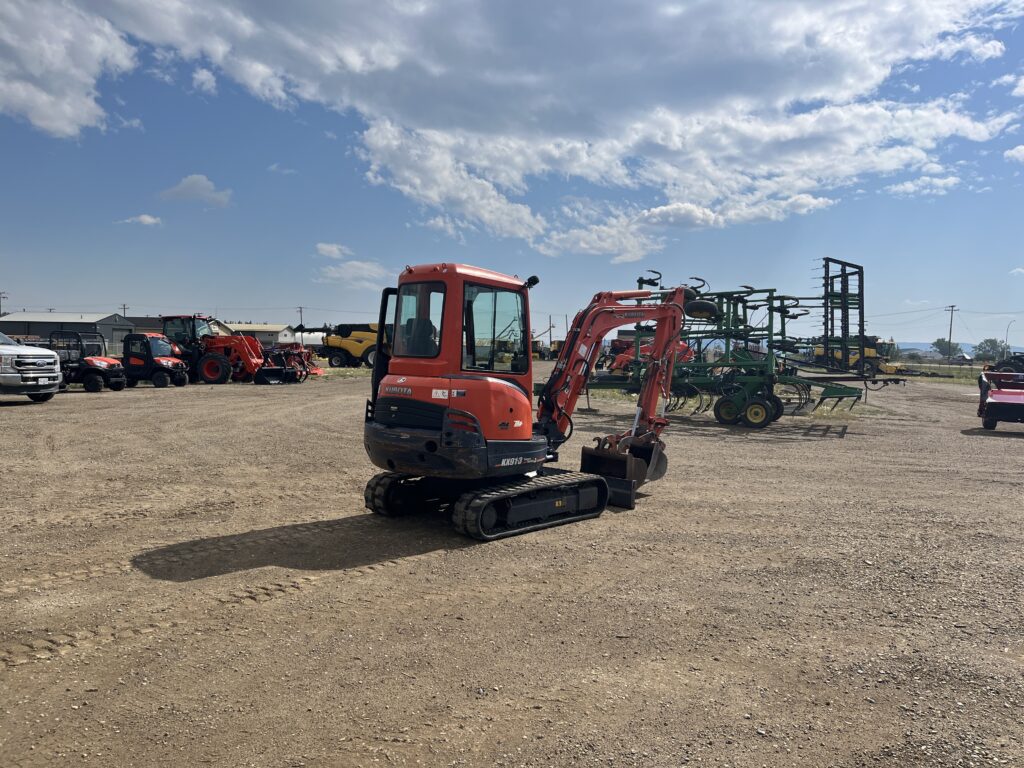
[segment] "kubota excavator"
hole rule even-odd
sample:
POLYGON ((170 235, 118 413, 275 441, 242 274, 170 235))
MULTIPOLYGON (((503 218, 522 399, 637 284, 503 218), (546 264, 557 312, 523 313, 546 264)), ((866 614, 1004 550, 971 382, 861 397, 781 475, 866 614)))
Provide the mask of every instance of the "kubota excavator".
POLYGON ((666 424, 657 404, 669 391, 676 348, 683 321, 684 287, 661 291, 635 290, 599 293, 577 314, 550 377, 541 390, 534 420, 528 291, 538 278, 521 279, 461 264, 432 264, 405 268, 396 287, 383 290, 371 393, 364 426, 364 444, 371 461, 385 471, 372 478, 364 491, 367 509, 387 517, 427 508, 447 508, 458 531, 478 539, 490 540, 600 515, 607 505, 633 508, 637 486, 662 477, 668 468, 660 435, 666 424), (573 411, 598 357, 603 337, 615 327, 643 322, 657 324, 631 428, 599 439, 596 448, 584 447, 580 473, 547 467, 573 432, 573 411))

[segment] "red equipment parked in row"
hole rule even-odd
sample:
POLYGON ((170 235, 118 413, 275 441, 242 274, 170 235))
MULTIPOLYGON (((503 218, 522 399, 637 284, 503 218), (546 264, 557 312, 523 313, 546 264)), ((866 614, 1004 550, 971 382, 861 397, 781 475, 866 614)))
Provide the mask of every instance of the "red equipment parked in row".
POLYGON ((200 381, 212 384, 222 384, 231 380, 261 384, 296 383, 300 381, 299 373, 294 367, 270 365, 258 340, 250 336, 216 335, 211 326, 212 317, 201 315, 178 315, 174 316, 162 316, 164 334, 179 347, 176 355, 187 363, 189 380, 194 383, 200 381))
POLYGON ((122 360, 129 387, 135 387, 141 381, 146 380, 151 381, 155 388, 163 388, 172 383, 179 388, 188 384, 188 366, 174 355, 180 351, 164 334, 150 333, 125 335, 123 342, 123 353, 122 360))
POLYGON ((70 331, 52 331, 49 337, 48 347, 59 355, 64 385, 71 384, 82 384, 87 392, 100 392, 105 386, 114 391, 122 391, 126 385, 125 371, 120 360, 108 356, 105 338, 99 333, 85 333, 70 331))
POLYGON ((520 279, 466 265, 438 264, 405 268, 396 287, 385 289, 382 298, 371 397, 367 404, 363 441, 372 463, 388 471, 374 476, 365 489, 366 507, 386 516, 431 506, 448 509, 457 530, 478 539, 489 540, 601 515, 607 504, 632 508, 638 485, 661 478, 668 468, 660 435, 666 424, 657 402, 668 393, 683 316, 684 288, 659 291, 636 290, 598 293, 575 318, 552 373, 541 392, 534 421, 528 290, 539 281, 520 279), (599 439, 597 448, 583 448, 581 473, 546 468, 573 432, 572 413, 600 352, 602 338, 615 327, 647 321, 657 325, 631 428, 599 439), (384 331, 393 322, 393 345, 384 331))

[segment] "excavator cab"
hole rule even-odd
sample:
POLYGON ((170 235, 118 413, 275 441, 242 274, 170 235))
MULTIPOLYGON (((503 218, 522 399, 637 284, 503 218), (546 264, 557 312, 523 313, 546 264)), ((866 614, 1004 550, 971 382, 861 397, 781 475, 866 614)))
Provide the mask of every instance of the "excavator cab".
POLYGON ((524 281, 487 270, 463 265, 438 264, 406 268, 396 289, 386 289, 382 297, 377 356, 363 440, 372 462, 383 468, 411 474, 424 473, 458 480, 520 474, 538 469, 548 459, 547 440, 533 434, 532 371, 529 343, 528 286, 524 281), (394 328, 394 339, 389 344, 384 333, 389 324, 394 328))

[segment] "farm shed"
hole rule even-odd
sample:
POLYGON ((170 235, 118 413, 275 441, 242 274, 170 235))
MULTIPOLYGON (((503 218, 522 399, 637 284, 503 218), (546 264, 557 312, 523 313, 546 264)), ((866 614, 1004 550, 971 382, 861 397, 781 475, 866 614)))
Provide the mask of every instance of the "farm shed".
POLYGON ((45 340, 52 331, 70 331, 100 333, 106 340, 112 351, 119 351, 124 335, 135 332, 135 326, 128 318, 116 313, 38 312, 14 312, 0 317, 0 331, 11 336, 35 336, 45 340))
POLYGON ((280 343, 285 344, 296 342, 294 328, 289 325, 250 323, 227 323, 233 335, 242 335, 255 337, 265 347, 270 347, 280 343))

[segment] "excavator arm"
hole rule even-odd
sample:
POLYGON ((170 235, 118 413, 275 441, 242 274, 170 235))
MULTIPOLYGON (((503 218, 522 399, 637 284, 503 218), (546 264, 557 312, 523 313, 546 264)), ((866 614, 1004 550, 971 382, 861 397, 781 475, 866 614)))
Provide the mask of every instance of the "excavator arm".
POLYGON ((601 342, 611 330, 624 325, 654 322, 656 327, 631 429, 599 438, 597 448, 583 448, 583 471, 592 471, 608 478, 614 504, 632 507, 635 490, 643 482, 659 479, 667 468, 660 435, 667 423, 658 410, 659 398, 667 396, 670 387, 676 349, 683 322, 684 288, 680 286, 665 293, 642 290, 598 293, 576 316, 552 373, 539 396, 535 431, 546 438, 553 454, 572 434, 572 415, 600 352, 601 342), (621 487, 616 489, 615 477, 622 480, 621 487))

